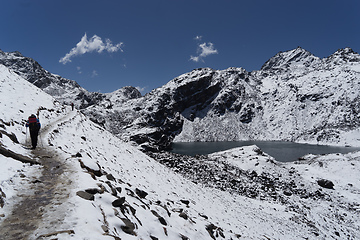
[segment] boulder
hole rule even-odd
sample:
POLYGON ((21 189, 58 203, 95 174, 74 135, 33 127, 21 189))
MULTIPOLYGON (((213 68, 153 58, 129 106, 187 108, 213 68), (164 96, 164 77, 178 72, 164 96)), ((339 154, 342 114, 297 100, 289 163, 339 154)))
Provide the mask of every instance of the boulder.
POLYGON ((78 196, 86 200, 94 201, 93 200, 95 199, 94 195, 85 191, 79 191, 75 194, 78 196))
POLYGON ((148 193, 144 191, 137 188, 136 189, 135 191, 137 195, 141 198, 145 198, 148 194, 148 193))
POLYGON ((332 181, 324 179, 321 179, 317 181, 318 185, 324 188, 331 189, 335 189, 333 188, 334 186, 334 185, 332 181))
POLYGON ((120 197, 122 198, 117 199, 112 202, 112 206, 115 207, 121 207, 125 202, 125 197, 120 197))

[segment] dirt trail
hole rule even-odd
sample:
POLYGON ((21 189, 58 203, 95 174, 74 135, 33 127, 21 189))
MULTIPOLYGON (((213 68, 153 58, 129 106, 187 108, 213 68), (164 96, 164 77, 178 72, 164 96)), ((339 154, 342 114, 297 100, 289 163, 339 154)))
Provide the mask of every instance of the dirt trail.
MULTIPOLYGON (((31 187, 33 194, 25 196, 22 196, 18 193, 22 198, 20 202, 15 206, 12 211, 0 225, 0 239, 12 240, 43 239, 40 233, 35 236, 34 231, 38 229, 40 225, 44 225, 43 220, 45 214, 49 214, 67 200, 69 196, 71 180, 68 176, 69 172, 69 168, 66 164, 65 160, 61 158, 59 153, 58 153, 46 144, 46 137, 49 131, 58 123, 69 117, 71 115, 67 115, 51 124, 43 128, 41 136, 44 139, 39 139, 39 145, 36 149, 31 151, 33 155, 42 166, 42 171, 40 176, 36 177, 30 177, 31 187)), ((55 216, 51 216, 51 222, 45 224, 52 226, 61 223, 64 217, 64 214, 58 214, 55 216)), ((44 235, 50 233, 44 231, 44 235)))

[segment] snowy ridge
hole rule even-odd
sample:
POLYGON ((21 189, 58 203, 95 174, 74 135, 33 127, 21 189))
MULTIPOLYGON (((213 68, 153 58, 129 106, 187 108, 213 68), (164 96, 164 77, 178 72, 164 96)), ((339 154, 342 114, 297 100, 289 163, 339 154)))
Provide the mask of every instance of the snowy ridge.
POLYGON ((19 52, 11 52, 7 53, 0 50, 0 64, 1 64, 7 67, 47 93, 54 97, 61 102, 67 104, 74 103, 78 108, 82 108, 93 104, 97 102, 103 98, 102 93, 92 93, 79 86, 79 84, 72 80, 66 79, 58 75, 50 73, 41 67, 38 62, 30 58, 24 56, 19 52))

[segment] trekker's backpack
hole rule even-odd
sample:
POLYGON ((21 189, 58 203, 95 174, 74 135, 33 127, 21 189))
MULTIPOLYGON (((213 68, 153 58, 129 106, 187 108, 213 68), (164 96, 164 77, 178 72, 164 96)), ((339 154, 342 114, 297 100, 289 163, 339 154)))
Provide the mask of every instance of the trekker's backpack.
POLYGON ((37 129, 38 127, 37 118, 35 117, 29 117, 28 121, 29 123, 29 128, 33 130, 37 129))

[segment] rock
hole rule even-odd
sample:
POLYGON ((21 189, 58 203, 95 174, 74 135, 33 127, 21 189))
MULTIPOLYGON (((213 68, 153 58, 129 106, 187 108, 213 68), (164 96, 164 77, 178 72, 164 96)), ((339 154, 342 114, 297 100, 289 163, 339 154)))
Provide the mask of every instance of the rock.
POLYGON ((137 195, 141 198, 145 198, 148 194, 148 193, 144 191, 137 188, 136 189, 135 191, 137 195))
POLYGON ((189 203, 189 200, 180 200, 183 204, 188 205, 189 205, 190 201, 189 203))
POLYGON ((94 195, 98 193, 103 193, 101 189, 93 188, 89 189, 87 189, 84 191, 90 194, 93 194, 94 195))
POLYGON ((189 238, 184 235, 180 234, 181 240, 189 240, 189 238))
POLYGON ((115 207, 121 207, 125 202, 125 197, 120 197, 122 198, 117 199, 112 202, 112 206, 115 207))
POLYGON ((182 212, 178 215, 181 217, 185 219, 186 221, 188 218, 188 217, 186 213, 184 212, 182 212))
POLYGON ((121 218, 121 219, 124 223, 126 225, 122 225, 121 228, 125 233, 132 235, 136 235, 135 231, 134 233, 135 226, 131 221, 125 218, 121 218))
POLYGON ((95 199, 94 195, 85 191, 79 191, 75 194, 78 196, 84 199, 92 201, 95 199))
POLYGON ((200 216, 207 220, 208 218, 206 215, 202 214, 199 213, 199 217, 200 216))
POLYGON ((283 194, 284 192, 284 195, 289 196, 293 195, 292 194, 292 192, 288 190, 284 190, 283 194))
POLYGON ((107 173, 106 178, 111 181, 115 181, 115 179, 112 174, 108 174, 107 173))
POLYGON ((162 217, 160 217, 157 219, 161 222, 160 223, 166 226, 167 224, 166 220, 162 217))
POLYGON ((102 230, 106 233, 108 233, 109 230, 107 226, 103 225, 101 225, 102 230))
POLYGON ((335 189, 333 188, 334 186, 334 185, 332 181, 324 179, 321 179, 317 181, 318 185, 324 188, 331 189, 335 189))
POLYGON ((151 210, 151 211, 153 214, 153 215, 157 217, 161 224, 165 225, 166 227, 167 223, 166 220, 158 214, 155 210, 151 210))
POLYGON ((0 206, 2 209, 5 203, 5 200, 4 199, 6 198, 6 194, 3 192, 1 188, 0 189, 0 206))

